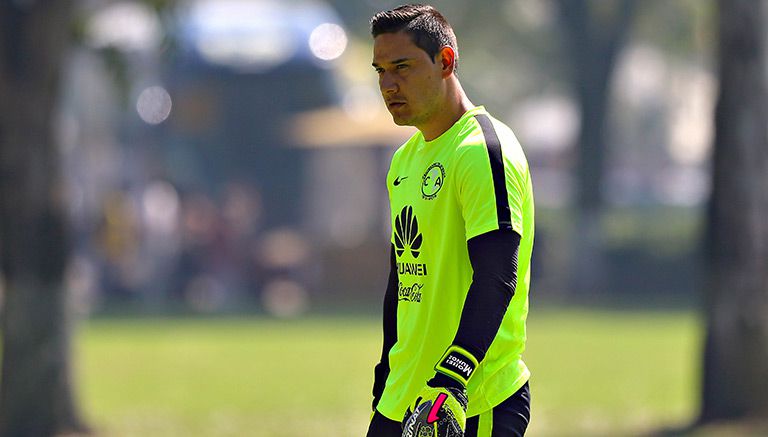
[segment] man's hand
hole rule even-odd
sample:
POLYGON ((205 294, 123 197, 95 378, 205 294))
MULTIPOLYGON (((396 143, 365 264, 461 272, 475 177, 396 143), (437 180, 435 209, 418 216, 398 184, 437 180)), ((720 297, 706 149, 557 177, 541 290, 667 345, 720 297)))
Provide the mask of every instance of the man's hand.
POLYGON ((432 387, 428 385, 419 394, 414 402, 407 410, 404 419, 403 437, 463 437, 466 423, 467 394, 465 388, 447 387, 432 387))
POLYGON ((463 437, 466 423, 466 414, 468 403, 466 388, 470 378, 479 363, 475 356, 465 349, 457 345, 451 345, 435 367, 436 374, 427 384, 426 388, 422 389, 415 401, 407 410, 404 419, 402 437, 463 437))

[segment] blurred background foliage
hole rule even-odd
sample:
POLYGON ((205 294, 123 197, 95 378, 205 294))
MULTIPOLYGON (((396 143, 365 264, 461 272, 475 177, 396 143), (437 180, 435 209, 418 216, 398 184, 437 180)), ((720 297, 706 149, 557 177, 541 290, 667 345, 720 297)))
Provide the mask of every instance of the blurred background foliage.
MULTIPOLYGON (((304 302, 299 308, 370 306, 381 295, 388 228, 383 180, 390 154, 410 132, 392 127, 379 100, 370 62, 369 16, 380 8, 395 6, 395 2, 296 2, 92 3, 81 13, 81 41, 67 61, 67 79, 59 121, 78 243, 72 273, 84 306, 98 312, 134 307, 162 311, 181 305, 203 312, 267 308, 273 295, 304 302), (313 31, 319 46, 311 50, 313 31)), ((454 24, 460 41, 460 75, 470 97, 513 127, 527 150, 536 186, 538 221, 535 268, 538 298, 596 295, 610 299, 616 295, 689 302, 695 299, 701 210, 708 193, 707 161, 712 138, 711 109, 714 101, 712 3, 696 1, 635 1, 629 19, 619 31, 626 33, 607 78, 599 147, 581 159, 579 76, 568 73, 580 55, 565 44, 571 36, 555 1, 437 2, 454 24), (585 266, 571 247, 580 229, 588 229, 597 249, 580 258, 602 259, 598 267, 585 266), (584 202, 579 173, 582 159, 605 163, 585 176, 602 181, 584 202), (579 211, 592 204, 599 206, 587 226, 579 219, 579 211), (587 268, 596 270, 584 285, 576 279, 587 268)), ((609 28, 620 2, 588 2, 595 36, 609 28)))

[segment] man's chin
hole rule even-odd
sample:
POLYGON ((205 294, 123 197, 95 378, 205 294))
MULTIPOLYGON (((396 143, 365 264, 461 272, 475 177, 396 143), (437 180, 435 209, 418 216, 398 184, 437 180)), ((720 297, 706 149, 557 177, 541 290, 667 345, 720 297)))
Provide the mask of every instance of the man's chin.
POLYGON ((399 126, 413 126, 413 124, 410 120, 400 116, 393 114, 391 114, 394 123, 399 126))
POLYGON ((393 120, 396 125, 401 126, 409 126, 409 125, 406 121, 398 119, 393 117, 393 120))

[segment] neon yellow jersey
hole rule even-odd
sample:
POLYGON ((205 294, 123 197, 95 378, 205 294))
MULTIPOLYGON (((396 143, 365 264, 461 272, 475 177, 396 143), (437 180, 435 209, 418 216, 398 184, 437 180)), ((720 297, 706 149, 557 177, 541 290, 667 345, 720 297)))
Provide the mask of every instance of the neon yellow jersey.
POLYGON ((469 381, 468 390, 468 417, 480 414, 494 407, 517 391, 531 376, 521 357, 525 346, 530 264, 534 230, 534 202, 528 164, 519 142, 508 127, 490 116, 482 106, 468 111, 448 130, 432 141, 426 142, 419 131, 394 153, 387 178, 391 209, 392 241, 395 248, 398 276, 397 341, 389 352, 390 371, 382 397, 377 408, 384 416, 397 421, 402 420, 407 406, 435 373, 434 367, 454 339, 473 273, 465 241, 489 231, 511 228, 521 236, 516 290, 495 339, 469 381))

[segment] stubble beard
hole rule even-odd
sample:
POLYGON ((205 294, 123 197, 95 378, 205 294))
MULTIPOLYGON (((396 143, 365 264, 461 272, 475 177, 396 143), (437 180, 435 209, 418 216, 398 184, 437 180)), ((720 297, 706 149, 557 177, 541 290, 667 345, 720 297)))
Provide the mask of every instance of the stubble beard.
POLYGON ((394 123, 399 126, 410 126, 418 128, 423 125, 427 123, 434 115, 438 111, 430 111, 426 112, 423 112, 419 114, 415 114, 410 112, 406 114, 399 114, 392 112, 390 112, 393 118, 394 123))

